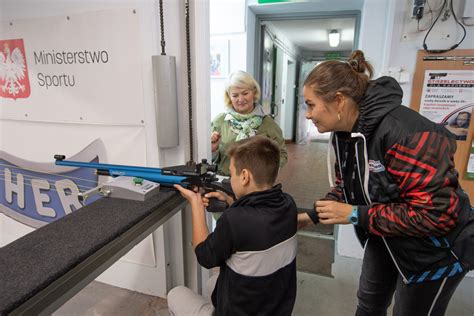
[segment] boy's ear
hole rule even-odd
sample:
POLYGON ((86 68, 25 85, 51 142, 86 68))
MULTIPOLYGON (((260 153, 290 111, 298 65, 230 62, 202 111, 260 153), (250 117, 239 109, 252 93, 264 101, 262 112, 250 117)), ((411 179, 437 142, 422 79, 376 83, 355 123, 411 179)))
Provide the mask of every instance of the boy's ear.
POLYGON ((242 169, 240 176, 242 183, 242 185, 246 186, 247 185, 251 182, 250 181, 251 174, 248 169, 242 169))

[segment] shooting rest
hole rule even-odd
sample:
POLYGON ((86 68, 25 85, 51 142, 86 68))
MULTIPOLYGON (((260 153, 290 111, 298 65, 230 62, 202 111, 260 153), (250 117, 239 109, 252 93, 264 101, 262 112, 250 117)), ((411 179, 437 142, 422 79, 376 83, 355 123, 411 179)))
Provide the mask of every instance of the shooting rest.
POLYGON ((34 231, 0 249, 0 315, 42 315, 51 314, 141 241, 186 205, 185 200, 175 191, 160 188, 160 193, 144 201, 138 201, 110 198, 103 198, 34 231))

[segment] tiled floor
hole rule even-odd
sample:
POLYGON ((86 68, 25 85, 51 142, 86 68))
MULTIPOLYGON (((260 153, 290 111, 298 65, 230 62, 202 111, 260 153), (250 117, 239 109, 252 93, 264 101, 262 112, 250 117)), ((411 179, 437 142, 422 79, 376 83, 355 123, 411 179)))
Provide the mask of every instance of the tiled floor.
MULTIPOLYGON (((314 141, 309 141, 302 145, 291 143, 287 145, 289 159, 288 163, 280 172, 276 181, 283 184, 283 190, 291 195, 295 200, 300 212, 307 210, 312 209, 314 201, 325 196, 329 189, 327 158, 328 145, 327 141, 312 140, 314 141)), ((333 225, 318 225, 305 228, 304 231, 327 235, 333 235, 333 225)), ((331 168, 332 174, 334 178, 333 168, 331 168)), ((333 156, 330 161, 335 161, 333 156)))
MULTIPOLYGON (((327 148, 327 142, 308 142, 303 145, 291 143, 287 145, 289 161, 285 167, 281 169, 278 177, 277 182, 282 183, 283 190, 291 195, 295 200, 300 212, 307 210, 312 208, 315 200, 324 196, 329 191, 328 171, 326 164, 327 148)), ((331 267, 334 260, 334 250, 335 242, 333 236, 334 225, 312 225, 303 229, 301 234, 298 235, 297 267, 299 271, 327 276, 332 276, 331 271, 331 267)))
POLYGON ((316 199, 323 197, 328 192, 329 188, 327 162, 327 142, 321 141, 311 141, 303 145, 295 144, 287 144, 289 160, 288 164, 281 170, 277 180, 283 184, 283 190, 293 196, 299 208, 303 208, 310 209, 316 199))

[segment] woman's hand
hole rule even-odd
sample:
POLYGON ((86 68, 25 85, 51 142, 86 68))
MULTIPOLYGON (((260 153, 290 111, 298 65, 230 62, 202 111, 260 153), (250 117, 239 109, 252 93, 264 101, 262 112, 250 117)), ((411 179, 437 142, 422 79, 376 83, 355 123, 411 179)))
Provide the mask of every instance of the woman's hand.
POLYGON ((315 202, 315 207, 318 214, 319 219, 322 224, 350 224, 348 218, 352 212, 352 205, 329 200, 320 200, 315 202))
POLYGON ((211 133, 211 150, 213 153, 216 152, 219 146, 220 140, 221 137, 219 132, 215 131, 211 133))

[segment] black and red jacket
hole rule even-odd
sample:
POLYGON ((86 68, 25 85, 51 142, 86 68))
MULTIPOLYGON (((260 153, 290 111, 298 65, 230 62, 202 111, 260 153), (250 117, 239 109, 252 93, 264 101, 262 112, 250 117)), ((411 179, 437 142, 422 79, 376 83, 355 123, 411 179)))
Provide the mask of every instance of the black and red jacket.
POLYGON ((342 201, 358 206, 358 223, 355 227, 357 236, 364 245, 368 238, 377 236, 383 239, 405 283, 417 283, 451 276, 473 268, 474 246, 474 215, 468 197, 459 185, 458 176, 453 159, 456 148, 455 136, 442 126, 431 121, 409 108, 402 105, 402 91, 398 83, 391 77, 382 77, 371 82, 363 99, 360 103, 360 116, 351 133, 345 132, 337 132, 333 134, 332 143, 336 153, 336 184, 325 198, 342 201))

